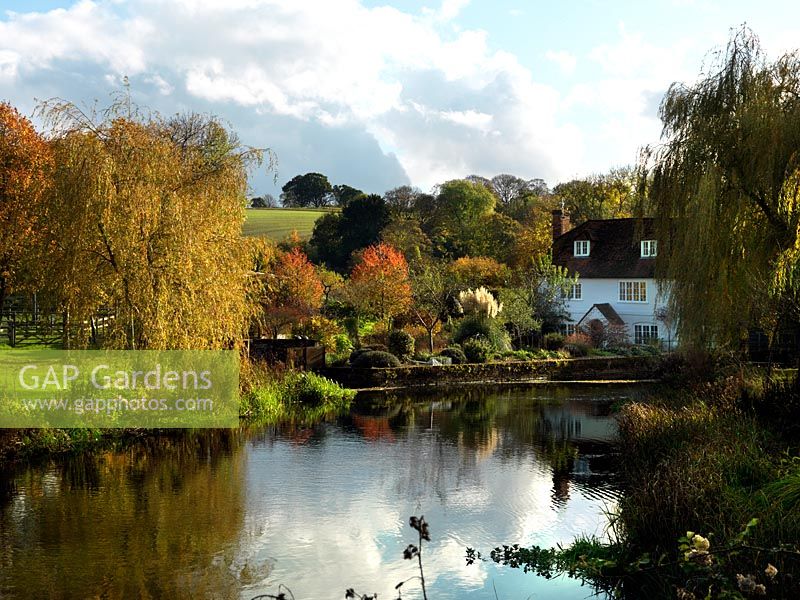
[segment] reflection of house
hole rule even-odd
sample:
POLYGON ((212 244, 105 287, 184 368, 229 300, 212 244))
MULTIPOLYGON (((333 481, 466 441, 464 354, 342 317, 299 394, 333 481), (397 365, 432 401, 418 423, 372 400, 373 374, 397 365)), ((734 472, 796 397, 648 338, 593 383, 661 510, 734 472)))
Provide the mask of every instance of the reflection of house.
POLYGON ((660 295, 655 282, 655 262, 658 246, 653 219, 624 219, 590 220, 568 231, 569 221, 559 209, 553 212, 553 263, 567 269, 571 275, 578 274, 580 278, 567 297, 567 310, 571 321, 563 325, 564 333, 572 333, 579 327, 584 330, 611 329, 624 334, 630 342, 647 343, 658 340, 665 344, 674 342, 674 333, 658 316, 663 313, 666 298, 660 295))

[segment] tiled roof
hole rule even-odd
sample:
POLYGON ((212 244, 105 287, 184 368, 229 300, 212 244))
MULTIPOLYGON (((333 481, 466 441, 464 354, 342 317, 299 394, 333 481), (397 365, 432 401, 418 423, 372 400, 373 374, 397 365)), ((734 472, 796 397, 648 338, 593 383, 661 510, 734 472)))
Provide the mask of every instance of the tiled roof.
POLYGON ((631 219, 590 220, 558 237, 553 243, 553 263, 566 268, 572 273, 578 273, 581 278, 654 278, 655 258, 641 258, 641 240, 655 239, 655 227, 652 219, 631 219), (574 257, 574 241, 590 239, 590 255, 586 257, 574 257))
POLYGON ((608 303, 602 303, 598 304, 594 304, 576 324, 581 325, 594 310, 596 308, 609 324, 624 326, 625 323, 613 307, 608 303))

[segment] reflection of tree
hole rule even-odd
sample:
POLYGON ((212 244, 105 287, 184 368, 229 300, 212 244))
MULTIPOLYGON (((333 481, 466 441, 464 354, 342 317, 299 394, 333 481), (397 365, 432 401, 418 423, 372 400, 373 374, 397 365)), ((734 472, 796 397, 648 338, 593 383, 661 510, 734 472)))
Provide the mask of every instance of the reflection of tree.
MULTIPOLYGON (((535 389, 468 387, 436 391, 393 392, 375 397, 374 402, 358 409, 374 417, 380 414, 386 415, 388 424, 400 438, 413 436, 433 425, 438 435, 438 443, 458 447, 461 458, 456 477, 477 473, 478 462, 492 456, 500 460, 541 464, 549 469, 553 478, 553 502, 561 506, 568 500, 576 463, 580 458, 587 471, 579 477, 579 486, 607 485, 602 477, 598 479, 597 472, 609 472, 607 457, 615 430, 608 411, 613 398, 605 402, 597 401, 599 393, 608 394, 608 389, 577 390, 566 386, 549 386, 535 389)), ((436 461, 445 461, 441 446, 425 454, 430 463, 424 466, 424 478, 435 489, 442 487, 436 482, 448 472, 436 461)))
POLYGON ((244 478, 244 458, 237 432, 215 431, 154 439, 120 452, 89 454, 68 459, 59 467, 46 469, 30 468, 16 475, 15 509, 0 512, 0 546, 6 549, 0 558, 0 596, 8 590, 23 590, 26 596, 48 598, 99 597, 238 597, 239 584, 230 567, 233 556, 220 556, 221 549, 234 548, 243 525, 245 491, 244 478), (19 540, 36 540, 36 543, 19 544, 19 540))

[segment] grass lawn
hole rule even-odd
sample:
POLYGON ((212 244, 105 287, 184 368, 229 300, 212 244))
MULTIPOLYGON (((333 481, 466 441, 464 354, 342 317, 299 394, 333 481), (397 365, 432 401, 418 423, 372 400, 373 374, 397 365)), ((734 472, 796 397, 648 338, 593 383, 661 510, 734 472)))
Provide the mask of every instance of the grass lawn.
POLYGON ((248 236, 268 237, 275 241, 279 241, 286 237, 293 230, 297 230, 300 236, 306 239, 310 237, 316 220, 323 215, 336 209, 294 209, 277 208, 273 209, 246 209, 246 220, 243 227, 243 235, 248 236))

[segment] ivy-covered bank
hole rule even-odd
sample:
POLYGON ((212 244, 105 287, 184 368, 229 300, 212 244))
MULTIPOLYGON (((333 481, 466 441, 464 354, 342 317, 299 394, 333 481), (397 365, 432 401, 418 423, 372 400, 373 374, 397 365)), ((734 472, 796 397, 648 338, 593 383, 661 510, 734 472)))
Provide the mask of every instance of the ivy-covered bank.
POLYGON ((637 356, 633 357, 588 357, 584 358, 443 365, 439 366, 413 365, 385 368, 331 367, 321 370, 320 373, 346 387, 358 389, 443 385, 463 383, 492 383, 521 382, 538 380, 569 381, 646 380, 660 378, 663 359, 659 356, 637 356))

